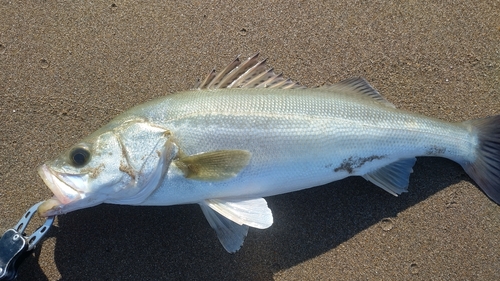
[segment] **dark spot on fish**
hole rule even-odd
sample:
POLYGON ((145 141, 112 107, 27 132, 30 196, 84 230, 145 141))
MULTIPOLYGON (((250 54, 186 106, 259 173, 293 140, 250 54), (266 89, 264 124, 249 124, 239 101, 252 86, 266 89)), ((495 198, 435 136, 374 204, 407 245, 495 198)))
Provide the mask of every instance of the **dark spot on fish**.
POLYGON ((365 163, 370 162, 374 160, 377 160, 385 158, 387 156, 383 156, 371 155, 373 156, 365 157, 352 157, 352 156, 347 159, 344 159, 340 166, 334 169, 334 173, 342 170, 346 171, 350 174, 351 174, 355 171, 353 170, 362 167, 365 163))
POLYGON ((442 155, 446 152, 446 148, 445 147, 441 147, 434 145, 433 145, 426 151, 425 155, 432 156, 437 156, 442 155))

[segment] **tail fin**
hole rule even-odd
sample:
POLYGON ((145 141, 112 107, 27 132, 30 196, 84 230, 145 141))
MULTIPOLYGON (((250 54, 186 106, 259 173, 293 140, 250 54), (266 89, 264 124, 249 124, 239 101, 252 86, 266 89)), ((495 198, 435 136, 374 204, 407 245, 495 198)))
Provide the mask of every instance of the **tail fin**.
POLYGON ((477 149, 477 158, 475 162, 462 164, 465 170, 471 178, 475 181, 488 197, 498 204, 500 204, 500 115, 498 115, 482 119, 466 121, 468 125, 472 126, 472 130, 477 132, 479 143, 477 149))

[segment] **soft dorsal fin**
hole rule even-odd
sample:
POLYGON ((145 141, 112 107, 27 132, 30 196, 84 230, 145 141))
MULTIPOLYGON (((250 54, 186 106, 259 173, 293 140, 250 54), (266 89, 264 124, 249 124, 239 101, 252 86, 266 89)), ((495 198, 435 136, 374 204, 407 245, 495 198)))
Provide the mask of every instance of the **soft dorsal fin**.
POLYGON ((283 78, 282 74, 276 74, 271 67, 269 70, 266 65, 266 59, 258 61, 259 52, 249 58, 241 64, 238 56, 237 58, 218 73, 214 69, 202 80, 197 82, 195 86, 196 89, 209 89, 232 88, 275 88, 286 89, 305 88, 305 87, 289 79, 283 78))
POLYGON ((345 94, 354 94, 360 95, 371 98, 388 107, 395 108, 395 106, 384 98, 381 94, 370 85, 364 78, 360 77, 354 77, 347 79, 335 84, 327 85, 320 87, 322 89, 326 89, 330 91, 345 94))

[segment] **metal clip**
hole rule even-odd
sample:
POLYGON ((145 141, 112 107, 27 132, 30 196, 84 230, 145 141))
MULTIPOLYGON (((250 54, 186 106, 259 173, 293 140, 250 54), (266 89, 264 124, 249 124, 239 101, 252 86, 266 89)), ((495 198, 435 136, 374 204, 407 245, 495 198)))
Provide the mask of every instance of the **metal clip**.
POLYGON ((38 228, 35 232, 28 237, 26 237, 24 232, 26 229, 30 221, 37 211, 39 205, 44 202, 39 202, 31 207, 22 217, 13 229, 10 229, 5 232, 0 239, 0 280, 13 280, 17 275, 16 261, 24 254, 32 250, 40 240, 46 233, 54 221, 54 217, 48 217, 43 225, 38 228))
MULTIPOLYGON (((45 223, 39 227, 36 231, 27 238, 28 244, 28 251, 31 251, 45 234, 51 226, 54 220, 54 216, 50 216, 52 217, 47 217, 45 223)), ((36 214, 38 207, 44 202, 39 202, 31 207, 24 215, 19 221, 14 228, 17 231, 24 236, 24 232, 33 216, 36 214)))

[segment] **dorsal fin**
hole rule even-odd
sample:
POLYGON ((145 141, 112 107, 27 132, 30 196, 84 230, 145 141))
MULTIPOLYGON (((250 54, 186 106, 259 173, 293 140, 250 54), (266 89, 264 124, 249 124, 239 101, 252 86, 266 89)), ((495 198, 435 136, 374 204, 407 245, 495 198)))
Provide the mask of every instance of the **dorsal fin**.
MULTIPOLYGON (((225 67, 222 71, 217 74, 214 78, 208 85, 208 87, 215 88, 219 87, 222 81, 221 80, 230 72, 239 66, 241 62, 240 63, 239 56, 235 58, 235 60, 225 67)), ((214 71, 215 73, 215 68, 214 71)))
POLYGON ((360 77, 353 77, 342 81, 335 84, 325 85, 319 88, 330 90, 328 91, 345 94, 355 94, 360 95, 371 98, 375 100, 388 107, 395 108, 395 106, 384 98, 381 94, 370 85, 364 78, 360 77))
POLYGON ((293 89, 298 88, 305 88, 305 87, 289 79, 285 79, 281 74, 276 74, 271 67, 269 70, 266 65, 266 59, 258 61, 259 52, 246 60, 245 62, 241 63, 238 57, 221 71, 217 74, 215 70, 211 71, 203 81, 198 81, 194 87, 198 89, 209 89, 232 88, 259 88, 263 87, 268 88, 293 89))

